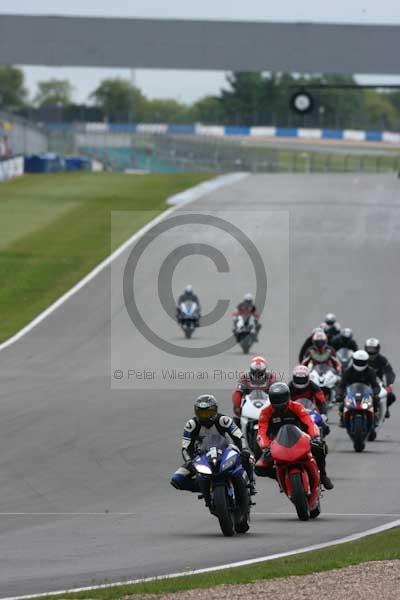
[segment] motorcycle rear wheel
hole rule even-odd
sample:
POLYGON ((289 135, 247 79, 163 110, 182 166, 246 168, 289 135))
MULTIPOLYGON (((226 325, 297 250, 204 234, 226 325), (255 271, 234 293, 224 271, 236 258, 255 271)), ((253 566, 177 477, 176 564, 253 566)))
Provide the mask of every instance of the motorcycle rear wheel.
POLYGON ((223 486, 219 486, 214 489, 214 513, 218 518, 221 530, 224 536, 231 537, 235 533, 233 516, 228 506, 225 487, 223 486))
POLYGON ((305 521, 309 520, 310 514, 306 494, 303 485, 302 478, 300 473, 292 473, 290 476, 291 485, 292 489, 292 500, 295 506, 298 517, 300 520, 305 521))

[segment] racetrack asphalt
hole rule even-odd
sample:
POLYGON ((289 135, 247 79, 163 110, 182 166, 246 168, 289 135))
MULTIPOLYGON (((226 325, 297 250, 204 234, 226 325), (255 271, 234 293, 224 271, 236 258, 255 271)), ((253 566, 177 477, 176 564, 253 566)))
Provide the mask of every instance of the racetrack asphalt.
MULTIPOLYGON (((300 523, 274 482, 260 479, 250 533, 230 539, 223 538, 216 521, 192 494, 175 491, 169 484, 170 475, 180 463, 179 443, 182 427, 191 414, 193 400, 200 391, 215 391, 223 411, 230 412, 230 394, 235 381, 217 379, 214 367, 226 373, 245 368, 249 359, 234 348, 212 357, 189 359, 170 355, 143 338, 130 321, 122 298, 122 275, 129 252, 125 253, 32 331, 0 354, 0 598, 156 575, 238 561, 336 539, 394 520, 400 511, 398 468, 400 456, 400 408, 395 405, 376 442, 368 444, 365 453, 355 454, 345 432, 336 426, 337 416, 333 410, 328 470, 336 489, 323 495, 321 517, 314 522, 300 523), (187 371, 203 370, 209 378, 204 381, 163 377, 162 369, 187 371), (126 378, 128 370, 155 372, 154 379, 126 378), (113 377, 115 369, 125 374, 121 380, 113 377)), ((383 350, 398 368, 398 349, 400 183, 392 176, 312 175, 270 175, 249 177, 175 212, 223 217, 243 230, 254 241, 267 267, 268 291, 260 342, 252 349, 267 356, 273 369, 287 378, 301 343, 326 312, 334 311, 343 325, 352 327, 359 342, 372 335, 381 338, 383 350)), ((244 250, 213 226, 188 225, 152 240, 155 245, 138 268, 135 294, 146 321, 165 339, 192 348, 219 341, 230 332, 229 311, 245 292, 254 291, 255 277, 244 250), (218 248, 228 260, 231 273, 219 273, 208 257, 184 257, 172 277, 174 295, 190 280, 201 295, 204 313, 212 309, 220 297, 232 300, 227 315, 212 326, 201 328, 190 341, 185 341, 172 318, 165 315, 157 296, 158 271, 168 253, 182 244, 203 242, 218 248)))

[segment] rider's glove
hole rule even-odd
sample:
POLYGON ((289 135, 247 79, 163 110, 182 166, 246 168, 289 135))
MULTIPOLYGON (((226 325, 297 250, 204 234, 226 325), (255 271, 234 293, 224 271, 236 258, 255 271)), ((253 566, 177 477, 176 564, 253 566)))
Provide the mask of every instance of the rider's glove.
POLYGON ((245 462, 250 462, 248 463, 254 464, 255 463, 255 459, 253 455, 249 449, 247 448, 243 448, 240 453, 242 458, 245 462))
POLYGON ((317 447, 317 448, 321 448, 323 445, 323 443, 320 437, 319 436, 315 436, 311 438, 311 445, 317 447))
POLYGON ((270 447, 267 447, 262 450, 262 455, 263 459, 267 459, 267 460, 271 458, 271 451, 270 447))

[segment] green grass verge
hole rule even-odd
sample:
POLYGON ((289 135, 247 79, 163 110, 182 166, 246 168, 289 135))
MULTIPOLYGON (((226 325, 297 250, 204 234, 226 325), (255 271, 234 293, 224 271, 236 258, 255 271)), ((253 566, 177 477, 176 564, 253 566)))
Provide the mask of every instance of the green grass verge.
POLYGON ((112 246, 117 247, 147 222, 167 208, 166 199, 173 194, 198 184, 210 176, 197 174, 149 175, 137 176, 113 173, 94 173, 82 172, 24 176, 15 180, 0 183, 0 340, 5 340, 29 322, 76 283, 110 253, 112 246), (111 211, 126 211, 126 220, 119 219, 113 228, 111 244, 111 211))
MULTIPOLYGON (((84 592, 63 594, 62 598, 75 599, 84 599, 89 598, 107 600, 116 600, 128 595, 162 594, 182 591, 198 588, 206 588, 224 584, 238 584, 249 583, 260 580, 285 577, 294 575, 298 576, 335 569, 370 561, 400 559, 400 527, 384 533, 373 535, 358 541, 335 546, 320 550, 239 568, 227 569, 221 571, 166 580, 160 580, 141 584, 117 586, 84 592)), ((56 595, 49 598, 57 598, 56 595)))

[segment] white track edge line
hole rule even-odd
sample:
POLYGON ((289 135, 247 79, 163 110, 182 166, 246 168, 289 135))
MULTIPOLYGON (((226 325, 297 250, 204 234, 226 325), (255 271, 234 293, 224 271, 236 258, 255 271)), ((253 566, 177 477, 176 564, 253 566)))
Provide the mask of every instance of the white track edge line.
POLYGON ((313 545, 295 550, 283 552, 265 556, 217 566, 170 574, 145 578, 98 585, 36 594, 2 598, 1 600, 27 600, 35 598, 40 598, 55 595, 62 595, 110 588, 120 586, 125 586, 184 577, 218 571, 231 568, 235 568, 269 561, 318 550, 354 541, 398 527, 400 527, 400 519, 359 533, 357 533, 334 540, 313 545))
POLYGON ((148 223, 134 234, 84 277, 68 291, 14 335, 0 344, 0 352, 12 345, 32 330, 61 306, 70 298, 96 277, 99 273, 117 258, 131 245, 135 242, 154 226, 184 205, 193 202, 214 191, 226 185, 230 185, 241 180, 248 176, 248 173, 241 172, 222 175, 204 182, 168 198, 165 202, 172 207, 163 212, 157 217, 148 223))

